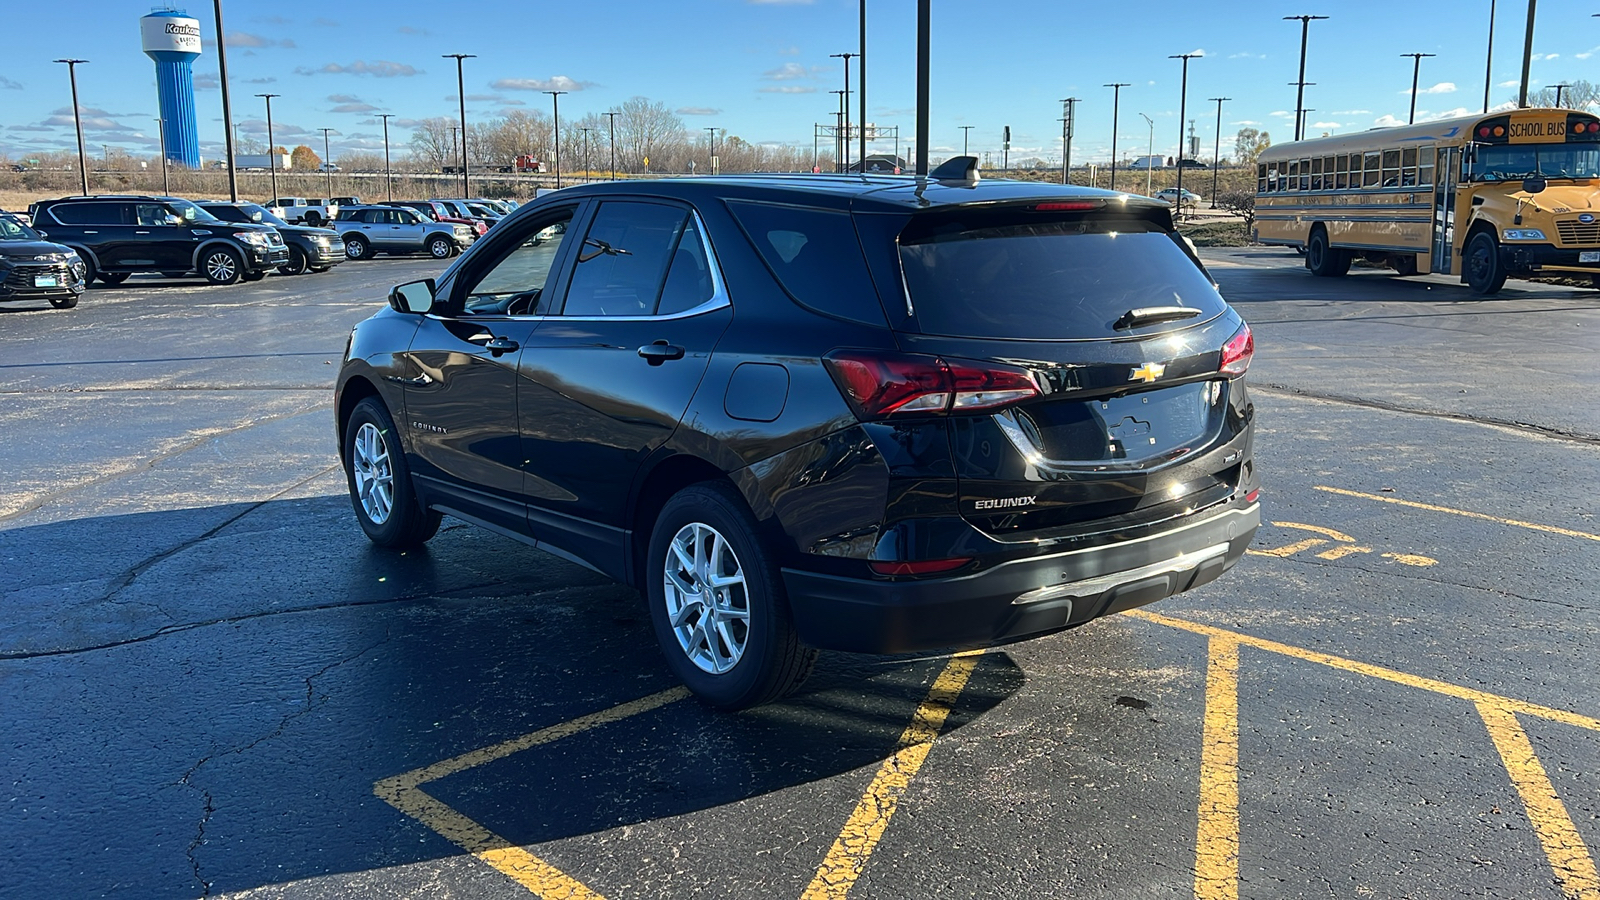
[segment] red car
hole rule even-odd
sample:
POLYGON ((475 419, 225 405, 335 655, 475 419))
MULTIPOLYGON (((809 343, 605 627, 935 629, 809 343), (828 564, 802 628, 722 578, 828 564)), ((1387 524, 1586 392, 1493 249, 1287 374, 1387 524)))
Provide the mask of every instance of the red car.
POLYGON ((377 204, 403 207, 415 210, 429 219, 444 223, 469 225, 477 236, 481 236, 487 232, 489 224, 480 219, 465 218, 454 215, 442 205, 432 201, 419 200, 417 201, 396 201, 377 204))

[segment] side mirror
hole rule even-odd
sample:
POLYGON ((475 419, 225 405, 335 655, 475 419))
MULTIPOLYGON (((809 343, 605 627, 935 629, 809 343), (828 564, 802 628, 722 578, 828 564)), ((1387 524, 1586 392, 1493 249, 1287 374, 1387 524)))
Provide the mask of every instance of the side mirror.
POLYGON ((1525 178, 1522 182, 1522 190, 1531 194, 1536 194, 1544 191, 1547 186, 1547 180, 1541 177, 1534 177, 1530 178, 1525 178))
POLYGON ((43 230, 35 229, 40 236, 40 237, 47 238, 49 237, 49 233, 43 230))
POLYGON ((182 217, 175 214, 169 214, 164 217, 164 224, 171 226, 178 226, 184 224, 184 221, 182 217))
POLYGON ((400 313, 421 314, 429 312, 434 302, 436 288, 435 279, 429 279, 398 285, 392 289, 388 299, 391 307, 400 313))

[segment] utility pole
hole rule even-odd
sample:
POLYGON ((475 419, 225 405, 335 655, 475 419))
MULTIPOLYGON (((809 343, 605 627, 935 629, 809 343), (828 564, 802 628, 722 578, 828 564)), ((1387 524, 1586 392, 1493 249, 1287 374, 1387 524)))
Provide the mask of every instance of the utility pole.
POLYGON ((1064 106, 1063 129, 1063 148, 1062 185, 1070 184, 1071 139, 1075 134, 1075 105, 1081 98, 1069 97, 1062 101, 1064 106))
POLYGON ((1117 140, 1118 120, 1120 101, 1120 87, 1129 86, 1129 83, 1110 83, 1102 86, 1114 88, 1113 127, 1109 189, 1115 191, 1115 180, 1117 161, 1117 140))
POLYGON ((616 111, 609 111, 603 114, 608 118, 609 128, 609 144, 611 160, 611 180, 617 180, 615 144, 615 117, 620 113, 616 111))
POLYGON ((1527 98, 1528 92, 1535 21, 1536 5, 1536 0, 1528 0, 1528 6, 1524 48, 1519 93, 1518 108, 1524 108, 1528 107, 1527 98))
POLYGON ((1303 137, 1299 123, 1303 117, 1303 90, 1305 86, 1305 70, 1309 23, 1310 21, 1327 19, 1327 16, 1309 15, 1285 16, 1284 20, 1297 20, 1302 22, 1302 37, 1300 51, 1298 85, 1296 107, 1296 127, 1294 139, 1298 141, 1303 137))
POLYGON ((835 157, 835 173, 844 173, 842 145, 849 139, 844 130, 845 112, 848 96, 846 91, 829 91, 839 97, 839 109, 834 113, 836 120, 834 131, 835 157))
POLYGON ((1002 172, 1008 171, 1009 166, 1009 148, 1011 137, 1011 131, 1009 125, 1003 126, 1002 155, 1002 172))
POLYGON ((1152 119, 1144 113, 1138 114, 1146 120, 1149 127, 1149 142, 1147 148, 1147 154, 1145 158, 1147 177, 1147 185, 1146 196, 1150 195, 1152 187, 1153 169, 1151 165, 1151 160, 1153 156, 1153 132, 1154 124, 1152 119))
POLYGON ((592 172, 590 168, 590 146, 591 134, 595 129, 589 126, 584 126, 580 129, 584 136, 583 141, 584 159, 585 181, 587 183, 592 181, 592 172))
POLYGON ((88 196, 88 188, 86 156, 75 75, 75 65, 89 62, 82 59, 58 59, 53 62, 67 64, 69 68, 69 78, 71 85, 71 92, 80 166, 81 193, 88 196))
POLYGON ((1408 124, 1414 124, 1417 94, 1419 86, 1420 62, 1421 58, 1428 58, 1436 56, 1435 54, 1421 53, 1400 54, 1404 57, 1413 58, 1414 62, 1413 84, 1411 94, 1410 112, 1408 118, 1408 124))
POLYGON ((229 85, 226 64, 226 43, 224 39, 224 31, 221 0, 214 0, 214 12, 219 68, 219 74, 225 136, 228 178, 231 201, 237 202, 239 198, 235 157, 235 137, 232 125, 229 85))
POLYGON ((392 202, 392 174, 390 160, 390 149, 388 127, 388 120, 395 114, 377 114, 382 121, 384 134, 384 146, 386 193, 388 201, 392 202))
POLYGON ((1233 99, 1226 97, 1209 98, 1209 102, 1217 102, 1217 109, 1216 128, 1214 149, 1213 170, 1212 209, 1217 209, 1216 202, 1218 190, 1218 182, 1220 170, 1220 126, 1222 107, 1223 102, 1233 99))
POLYGON ((275 151, 275 146, 273 142, 273 130, 271 110, 271 99, 282 95, 268 93, 255 95, 264 99, 266 106, 266 119, 268 131, 268 142, 269 170, 271 174, 271 185, 272 197, 275 203, 279 195, 276 182, 275 151))
POLYGON ((709 126, 704 129, 708 131, 708 174, 716 174, 717 169, 715 151, 715 138, 716 126, 709 126))
POLYGON ((327 198, 333 197, 331 178, 332 173, 331 152, 329 148, 329 134, 336 129, 324 128, 319 129, 324 133, 325 151, 323 162, 323 167, 325 175, 326 191, 327 198))
POLYGON ((867 0, 859 0, 859 58, 858 62, 860 78, 859 101, 861 130, 858 158, 861 162, 863 174, 865 174, 865 160, 867 153, 868 136, 866 131, 868 111, 866 89, 867 73, 866 64, 867 20, 866 16, 867 0))
POLYGON ((157 118, 158 126, 161 130, 159 135, 160 141, 160 147, 163 176, 163 195, 170 195, 170 191, 169 168, 166 156, 166 150, 164 130, 164 118, 157 118))
POLYGON ((568 92, 560 90, 547 90, 542 92, 552 96, 553 108, 554 160, 556 188, 560 190, 561 182, 559 128, 559 96, 568 92))
POLYGON ((928 175, 928 162, 930 91, 931 0, 918 0, 917 13, 917 73, 916 77, 917 103, 916 160, 916 175, 923 176, 928 175))
POLYGON ((1490 0, 1490 11, 1488 33, 1488 41, 1486 55, 1486 69, 1483 108, 1483 113, 1487 114, 1490 104, 1490 95, 1492 83, 1492 66, 1494 35, 1496 0, 1490 0))
POLYGON ((960 126, 960 128, 963 132, 963 151, 962 155, 966 156, 970 155, 968 151, 968 143, 969 133, 974 126, 960 126))
POLYGON ((463 62, 465 58, 476 58, 475 54, 461 54, 443 54, 440 58, 453 58, 457 61, 458 77, 458 93, 461 135, 459 160, 461 165, 462 183, 462 198, 467 199, 470 195, 467 155, 468 132, 465 116, 464 93, 463 62))
POLYGON ((849 86, 849 60, 860 54, 846 52, 845 53, 831 54, 829 58, 841 58, 843 62, 844 88, 842 100, 844 130, 842 163, 841 172, 848 172, 848 161, 850 137, 850 125, 849 102, 850 91, 849 86))
POLYGON ((1556 91, 1555 108, 1561 108, 1562 94, 1564 90, 1571 86, 1567 84, 1558 84, 1552 86, 1556 91))
POLYGON ((1187 70, 1190 59, 1195 58, 1201 54, 1188 53, 1168 56, 1182 60, 1182 76, 1180 96, 1180 138, 1179 153, 1177 159, 1178 168, 1177 175, 1177 198, 1176 202, 1177 218, 1182 219, 1184 162, 1183 153, 1185 146, 1185 140, 1183 130, 1186 114, 1187 70))

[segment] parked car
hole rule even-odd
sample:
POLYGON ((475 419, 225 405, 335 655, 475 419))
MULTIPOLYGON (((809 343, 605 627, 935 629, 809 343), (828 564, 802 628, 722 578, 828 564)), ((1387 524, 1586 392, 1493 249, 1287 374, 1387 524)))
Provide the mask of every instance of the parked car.
POLYGON ((42 298, 58 309, 74 308, 87 286, 85 264, 71 247, 51 242, 10 214, 0 214, 0 301, 42 298))
POLYGON ((332 197, 327 201, 331 204, 342 207, 345 206, 358 206, 365 205, 360 197, 352 196, 344 197, 332 197))
POLYGON ((341 171, 340 165, 332 162, 325 162, 318 165, 317 172, 333 173, 341 171))
POLYGON ((191 202, 180 198, 136 195, 73 196, 36 203, 32 208, 36 229, 76 251, 86 266, 85 278, 119 285, 135 272, 159 272, 172 278, 197 271, 214 285, 260 280, 271 270, 287 263, 290 255, 282 236, 270 225, 222 222, 191 202))
POLYGON ((1186 158, 1178 161, 1177 168, 1194 169, 1206 169, 1210 167, 1203 162, 1195 159, 1186 158))
POLYGON ((733 709, 770 701, 800 684, 819 648, 878 653, 979 646, 1060 631, 1212 581, 1242 558, 1260 522, 1251 401, 1243 378, 1254 350, 1251 333, 1156 201, 1086 188, 971 178, 971 157, 938 168, 931 177, 669 179, 575 186, 527 204, 434 279, 396 286, 385 309, 355 327, 335 388, 339 447, 359 527, 381 547, 417 547, 450 515, 573 559, 641 590, 668 665, 707 704, 733 709))
POLYGON ((276 215, 292 224, 306 224, 314 227, 321 226, 336 219, 339 209, 339 204, 318 198, 290 197, 282 197, 271 201, 267 206, 276 215))
POLYGON ((21 224, 31 226, 31 216, 26 212, 14 210, 6 210, 0 207, 0 215, 9 216, 21 223, 21 224))
POLYGON ((484 223, 486 231, 493 224, 488 218, 475 214, 463 201, 438 199, 436 198, 430 201, 442 208, 450 215, 456 218, 466 219, 484 223))
POLYGON ((379 252, 392 254, 426 252, 437 259, 445 259, 455 255, 472 244, 476 235, 467 225, 438 223, 427 219, 414 210, 384 205, 343 209, 333 224, 342 239, 346 256, 351 259, 365 259, 379 252))
POLYGON ((257 204, 247 202, 208 201, 198 204, 206 211, 222 221, 271 225, 282 235, 288 249, 288 261, 277 269, 283 275, 297 275, 309 272, 325 272, 345 259, 342 242, 334 229, 291 225, 257 204))
POLYGON ((398 206, 414 209, 426 218, 439 222, 455 224, 464 224, 472 228, 475 234, 480 236, 487 232, 489 226, 482 219, 458 217, 442 204, 433 201, 419 200, 408 200, 381 203, 376 205, 398 206))
POLYGON ((506 214, 497 208, 487 204, 474 201, 461 201, 462 205, 466 206, 473 216, 485 220, 491 228, 504 219, 506 214))
MULTIPOLYGON (((1171 207, 1179 199, 1179 188, 1165 188, 1156 192, 1155 198, 1171 207)), ((1182 205, 1188 207, 1198 205, 1201 199, 1198 195, 1186 189, 1182 189, 1182 205)))

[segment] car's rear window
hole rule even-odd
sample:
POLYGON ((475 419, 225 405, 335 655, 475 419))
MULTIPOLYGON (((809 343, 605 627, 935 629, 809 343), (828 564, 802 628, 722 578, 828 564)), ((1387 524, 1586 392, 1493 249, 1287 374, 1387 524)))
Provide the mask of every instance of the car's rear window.
POLYGON ((728 206, 784 289, 803 305, 827 314, 859 322, 884 325, 883 311, 873 288, 851 216, 844 211, 730 200, 728 206))
POLYGON ((914 217, 899 239, 899 255, 917 326, 922 333, 990 338, 1056 340, 1106 337, 1119 334, 1112 325, 1132 308, 1182 306, 1200 310, 1196 318, 1166 323, 1165 330, 1195 324, 1225 310, 1225 304, 1204 272, 1168 232, 1155 223, 1135 217, 1083 214, 1046 218, 1031 212, 977 212, 914 217))

